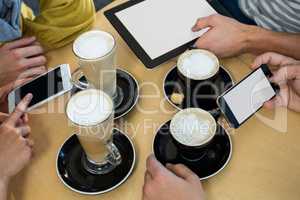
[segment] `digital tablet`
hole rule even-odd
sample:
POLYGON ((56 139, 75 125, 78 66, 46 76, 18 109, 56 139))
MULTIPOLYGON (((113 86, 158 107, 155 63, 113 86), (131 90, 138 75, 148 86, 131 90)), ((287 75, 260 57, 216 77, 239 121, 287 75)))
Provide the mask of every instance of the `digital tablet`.
POLYGON ((199 18, 215 14, 219 9, 224 15, 224 9, 218 4, 213 3, 213 6, 205 0, 190 0, 186 1, 178 0, 131 0, 104 12, 104 14, 128 45, 147 68, 153 68, 167 61, 172 58, 177 56, 193 45, 197 38, 206 32, 208 28, 195 33, 190 30, 197 20, 199 18))

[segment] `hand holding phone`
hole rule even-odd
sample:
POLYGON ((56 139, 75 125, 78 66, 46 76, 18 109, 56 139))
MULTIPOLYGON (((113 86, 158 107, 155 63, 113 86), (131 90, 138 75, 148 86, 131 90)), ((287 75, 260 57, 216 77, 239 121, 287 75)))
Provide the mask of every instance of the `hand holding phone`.
POLYGON ((252 67, 254 69, 258 68, 262 64, 269 64, 274 66, 278 66, 279 68, 278 70, 273 72, 273 77, 270 78, 270 81, 279 85, 280 91, 276 96, 276 97, 269 101, 264 104, 265 108, 272 109, 275 107, 287 107, 293 111, 300 112, 300 61, 294 59, 289 57, 274 53, 266 53, 256 58, 256 59, 252 67))
POLYGON ((33 94, 34 97, 29 105, 29 111, 38 106, 72 89, 71 76, 69 65, 63 64, 41 75, 27 83, 21 86, 16 88, 9 94, 8 98, 9 108, 9 112, 13 111, 15 107, 21 100, 24 97, 29 93, 33 94))
POLYGON ((0 150, 1 154, 0 159, 0 179, 6 183, 14 176, 22 170, 30 160, 32 153, 33 141, 27 137, 29 136, 31 130, 27 123, 19 123, 26 114, 27 108, 32 98, 32 94, 27 94, 17 106, 10 116, 0 125, 0 150))
POLYGON ((273 86, 268 79, 272 76, 272 74, 267 65, 263 65, 254 71, 241 81, 237 84, 228 90, 222 95, 218 98, 217 102, 219 107, 224 115, 234 128, 238 128, 262 107, 264 103, 272 99, 276 94, 277 87, 273 86))

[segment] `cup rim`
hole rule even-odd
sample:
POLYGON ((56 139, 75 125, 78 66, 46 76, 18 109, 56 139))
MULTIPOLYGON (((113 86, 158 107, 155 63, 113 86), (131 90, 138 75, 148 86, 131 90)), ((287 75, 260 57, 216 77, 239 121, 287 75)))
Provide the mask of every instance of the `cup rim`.
POLYGON ((170 134, 173 139, 178 143, 183 146, 189 148, 197 148, 202 147, 210 142, 215 137, 217 130, 217 122, 215 118, 209 112, 204 110, 200 108, 186 108, 188 109, 184 109, 176 113, 171 120, 169 130, 170 128, 170 134), (181 113, 184 112, 193 111, 191 110, 200 112, 199 111, 203 114, 206 114, 211 120, 213 122, 212 133, 208 138, 201 143, 196 145, 191 145, 185 144, 180 141, 179 142, 173 134, 172 131, 172 123, 173 119, 181 113))
POLYGON ((93 88, 89 88, 78 92, 70 97, 65 107, 65 113, 68 120, 70 122, 74 125, 78 127, 88 128, 89 127, 94 127, 106 122, 107 121, 110 119, 111 115, 115 114, 114 113, 114 107, 112 110, 111 114, 104 120, 103 121, 88 125, 78 124, 80 123, 75 122, 72 120, 70 118, 67 111, 68 106, 70 101, 73 96, 78 94, 81 93, 85 92, 89 90, 93 90, 99 92, 101 92, 104 96, 109 97, 108 100, 109 98, 113 106, 113 102, 110 96, 103 91, 98 89, 93 88))
POLYGON ((110 33, 105 31, 94 29, 95 30, 90 30, 86 32, 83 33, 77 37, 74 41, 72 45, 72 49, 73 53, 78 59, 88 61, 95 61, 106 57, 112 53, 116 48, 117 43, 115 37, 110 33), (101 56, 94 58, 91 59, 85 58, 77 54, 75 49, 76 49, 75 45, 78 40, 83 36, 83 35, 88 34, 93 32, 96 32, 103 33, 110 36, 113 39, 114 43, 113 47, 105 54, 101 56))
POLYGON ((220 68, 220 64, 219 60, 215 54, 207 50, 201 49, 193 49, 185 52, 180 55, 177 61, 177 69, 182 75, 188 79, 195 81, 201 81, 209 79, 213 77, 218 73, 220 68), (195 79, 187 76, 181 71, 181 63, 182 63, 184 58, 188 55, 190 55, 194 53, 199 53, 207 55, 212 58, 216 61, 216 65, 217 65, 215 69, 212 74, 205 76, 199 79, 195 79))

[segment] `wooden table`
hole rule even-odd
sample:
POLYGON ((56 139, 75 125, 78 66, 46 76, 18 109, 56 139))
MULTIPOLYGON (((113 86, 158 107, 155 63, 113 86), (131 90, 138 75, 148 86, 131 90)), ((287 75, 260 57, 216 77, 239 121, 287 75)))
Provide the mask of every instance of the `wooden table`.
MULTIPOLYGON (((164 98, 162 90, 163 79, 167 71, 176 64, 176 58, 152 70, 146 69, 120 37, 100 11, 97 15, 95 27, 112 33, 116 38, 118 45, 118 65, 132 73, 139 80, 141 97, 136 108, 117 124, 132 137, 137 153, 137 164, 131 177, 120 187, 112 192, 98 196, 84 196, 71 191, 65 187, 56 174, 55 162, 58 149, 71 133, 71 129, 67 122, 64 112, 64 106, 67 100, 66 96, 60 97, 39 109, 40 114, 30 114, 30 124, 32 128, 32 137, 35 141, 35 156, 30 165, 11 183, 11 199, 22 200, 42 200, 46 199, 57 200, 72 200, 76 199, 93 200, 97 199, 108 200, 141 200, 146 157, 152 152, 152 143, 156 130, 161 124, 170 119, 176 111, 164 98), (155 87, 150 85, 155 82, 155 87)), ((233 157, 228 166, 218 175, 204 182, 204 186, 208 199, 219 200, 281 200, 285 199, 295 200, 300 198, 300 132, 299 114, 279 110, 277 114, 278 120, 272 120, 273 112, 263 110, 259 114, 269 117, 268 126, 255 116, 239 129, 231 132, 233 143, 233 157), (286 125, 287 129, 284 134, 272 127, 276 127, 284 130, 286 125)), ((237 58, 220 60, 222 64, 228 69, 236 80, 240 80, 249 70, 248 66, 252 61, 250 56, 245 55, 237 58)), ((69 63, 73 70, 77 67, 75 58, 70 45, 47 54, 50 66, 55 66, 62 63, 69 63)), ((123 1, 115 1, 110 7, 123 1)))

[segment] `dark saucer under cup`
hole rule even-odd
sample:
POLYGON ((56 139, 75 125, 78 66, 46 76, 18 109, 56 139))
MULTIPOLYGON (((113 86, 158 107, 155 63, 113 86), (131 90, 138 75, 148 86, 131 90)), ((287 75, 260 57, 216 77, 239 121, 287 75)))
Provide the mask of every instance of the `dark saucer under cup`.
POLYGON ((171 135, 169 127, 170 125, 170 120, 160 127, 154 139, 153 145, 153 149, 155 157, 164 165, 168 163, 175 164, 183 164, 190 168, 193 172, 197 174, 200 180, 204 180, 214 176, 223 170, 229 162, 231 158, 232 152, 232 142, 230 137, 223 127, 218 124, 216 134, 207 147, 202 149, 201 152, 197 151, 198 159, 193 160, 186 158, 184 154, 180 151, 174 142, 174 140, 171 135))
POLYGON ((122 163, 118 166, 111 172, 107 174, 102 175, 98 175, 92 174, 85 170, 82 163, 82 156, 84 156, 84 152, 75 134, 68 138, 59 151, 57 158, 56 169, 57 167, 57 174, 61 181, 70 189, 74 191, 82 194, 93 195, 102 194, 111 191, 119 186, 126 181, 131 174, 133 170, 135 164, 136 158, 135 150, 132 142, 129 137, 124 134, 118 129, 114 129, 113 141, 119 150, 121 154, 122 158, 122 163))
POLYGON ((163 84, 164 92, 165 96, 170 103, 179 110, 189 108, 191 107, 204 109, 204 110, 212 112, 216 112, 218 110, 218 106, 216 101, 218 96, 222 94, 228 89, 234 85, 233 79, 228 71, 224 67, 220 66, 219 71, 214 77, 205 81, 199 81, 199 85, 195 84, 196 80, 191 84, 182 80, 182 77, 179 77, 177 66, 175 66, 168 72, 164 80, 164 86, 163 84), (171 101, 171 97, 175 92, 184 96, 183 100, 181 104, 177 104, 171 101))
POLYGON ((139 97, 139 88, 137 80, 128 72, 124 70, 118 69, 117 72, 117 81, 118 93, 122 93, 121 98, 122 96, 122 100, 120 104, 116 107, 115 112, 115 119, 121 118, 131 111, 133 109, 137 102, 139 97))
MULTIPOLYGON (((135 79, 133 75, 126 71, 122 69, 117 69, 117 96, 115 102, 116 107, 114 117, 115 115, 115 119, 118 119, 124 116, 130 112, 134 107, 137 104, 139 96, 139 88, 137 80, 135 79)), ((85 82, 87 82, 86 81, 85 77, 81 77, 80 81, 85 82)), ((75 92, 81 91, 77 88, 72 91, 75 92)))

